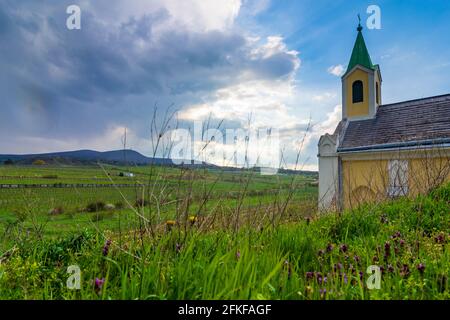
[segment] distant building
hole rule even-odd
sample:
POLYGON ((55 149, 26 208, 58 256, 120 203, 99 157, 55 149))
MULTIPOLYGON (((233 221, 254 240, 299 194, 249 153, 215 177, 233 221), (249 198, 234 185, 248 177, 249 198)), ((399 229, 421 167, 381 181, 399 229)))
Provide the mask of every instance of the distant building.
POLYGON ((133 177, 136 176, 132 173, 126 172, 121 172, 120 171, 119 176, 124 177, 133 177))
POLYGON ((446 95, 382 105, 382 78, 379 65, 373 65, 362 34, 362 28, 359 24, 356 41, 346 73, 342 77, 342 119, 333 134, 326 134, 321 137, 318 145, 319 169, 319 208, 323 210, 338 210, 356 206, 362 203, 380 201, 401 196, 415 195, 428 191, 450 179, 450 94, 446 95))

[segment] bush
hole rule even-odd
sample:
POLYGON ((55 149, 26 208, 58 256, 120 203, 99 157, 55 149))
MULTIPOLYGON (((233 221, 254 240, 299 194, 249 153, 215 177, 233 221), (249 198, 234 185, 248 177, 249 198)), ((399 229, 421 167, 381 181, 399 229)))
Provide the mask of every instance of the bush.
POLYGON ((74 253, 80 253, 84 248, 89 247, 93 244, 94 239, 93 235, 86 231, 85 231, 78 235, 72 235, 64 239, 52 240, 46 243, 41 247, 42 255, 42 263, 47 266, 51 266, 64 263, 67 264, 70 258, 70 255, 74 253))
POLYGON ((46 162, 43 160, 38 159, 39 160, 32 161, 34 162, 31 164, 36 165, 42 166, 40 165, 46 165, 46 162))
POLYGON ((89 212, 94 212, 103 211, 105 208, 105 203, 102 201, 96 201, 98 202, 93 202, 88 204, 86 208, 86 211, 89 212))
POLYGON ((125 206, 123 202, 117 201, 119 202, 117 202, 114 204, 117 210, 118 208, 119 210, 124 208, 125 206))
POLYGON ((114 204, 109 204, 109 203, 105 205, 105 210, 110 211, 114 211, 116 208, 114 204))

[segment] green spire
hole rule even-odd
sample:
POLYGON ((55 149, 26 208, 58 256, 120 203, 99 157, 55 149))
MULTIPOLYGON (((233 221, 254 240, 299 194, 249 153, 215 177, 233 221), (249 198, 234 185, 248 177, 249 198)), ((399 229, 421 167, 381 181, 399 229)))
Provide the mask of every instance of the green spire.
POLYGON ((373 65, 362 34, 362 30, 363 28, 359 22, 358 28, 357 29, 358 33, 349 64, 347 69, 346 74, 357 65, 361 65, 362 66, 374 70, 375 66, 373 65))

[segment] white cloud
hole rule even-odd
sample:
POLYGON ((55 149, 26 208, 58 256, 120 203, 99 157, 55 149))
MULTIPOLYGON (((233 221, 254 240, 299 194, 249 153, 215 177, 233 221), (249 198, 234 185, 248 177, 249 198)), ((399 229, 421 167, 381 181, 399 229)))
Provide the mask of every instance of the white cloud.
POLYGON ((254 59, 262 58, 266 59, 280 53, 285 53, 293 56, 297 56, 298 52, 294 50, 288 50, 286 45, 283 40, 283 37, 279 36, 268 36, 265 44, 254 49, 251 53, 254 59))
POLYGON ((332 66, 327 69, 328 73, 339 77, 343 75, 345 71, 345 69, 343 65, 339 64, 339 65, 332 66))
POLYGON ((311 134, 308 137, 307 144, 314 142, 318 142, 319 137, 326 133, 333 134, 337 126, 341 119, 342 115, 342 106, 337 104, 331 112, 327 113, 326 118, 324 121, 317 123, 312 126, 311 134))
MULTIPOLYGON (((309 131, 304 137, 304 141, 300 141, 303 139, 292 140, 292 144, 297 147, 299 143, 303 143, 304 149, 313 148, 316 152, 316 147, 320 137, 326 133, 333 134, 337 126, 341 119, 342 113, 342 105, 336 105, 332 111, 326 114, 326 118, 322 121, 317 123, 312 123, 309 131)), ((303 138, 303 135, 298 134, 297 136, 303 138)))
POLYGON ((291 82, 263 81, 254 80, 223 88, 216 91, 209 100, 202 104, 194 105, 188 107, 179 113, 180 120, 199 120, 206 119, 211 114, 213 118, 234 121, 238 121, 244 125, 251 114, 253 126, 266 126, 282 128, 294 125, 299 121, 292 114, 290 109, 283 101, 289 98, 294 89, 291 82))
POLYGON ((205 99, 204 103, 188 106, 179 114, 180 119, 185 120, 199 120, 204 119, 210 114, 217 119, 236 120, 245 123, 251 113, 254 126, 269 126, 282 128, 288 126, 297 124, 299 120, 294 118, 284 102, 292 97, 296 89, 294 83, 294 77, 301 63, 297 52, 288 50, 282 38, 277 36, 267 37, 265 44, 260 45, 256 45, 257 39, 252 39, 248 41, 255 46, 249 55, 255 60, 268 59, 275 56, 282 56, 287 60, 291 62, 292 66, 287 77, 281 78, 276 78, 262 79, 258 76, 248 74, 246 70, 242 70, 241 74, 237 76, 238 83, 218 89, 215 92, 205 99))
POLYGON ((323 133, 322 134, 328 133, 332 134, 336 128, 336 127, 341 119, 342 115, 342 105, 336 105, 333 110, 332 112, 326 114, 326 120, 321 123, 317 126, 318 131, 323 133))
POLYGON ((92 12, 95 12, 96 16, 110 24, 120 24, 126 22, 131 17, 138 19, 146 15, 152 15, 163 10, 167 11, 170 17, 169 24, 164 26, 166 29, 175 25, 193 31, 201 32, 213 30, 224 30, 233 26, 235 20, 239 14, 241 7, 241 0, 228 0, 224 1, 210 0, 137 0, 129 1, 113 0, 106 3, 103 2, 91 1, 84 3, 84 6, 90 8, 92 12))
POLYGON ((250 15, 257 15, 260 13, 265 11, 270 6, 271 0, 243 0, 243 4, 242 2, 243 7, 247 10, 250 15))
POLYGON ((312 97, 313 101, 318 102, 323 102, 332 100, 336 99, 336 94, 331 92, 323 92, 325 93, 317 94, 312 97))

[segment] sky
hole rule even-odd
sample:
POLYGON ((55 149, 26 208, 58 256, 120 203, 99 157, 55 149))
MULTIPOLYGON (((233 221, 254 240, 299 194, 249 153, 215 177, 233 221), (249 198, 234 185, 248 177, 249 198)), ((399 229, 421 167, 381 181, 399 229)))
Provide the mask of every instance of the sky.
MULTIPOLYGON (((258 128, 277 133, 283 167, 294 167, 300 151, 297 169, 317 170, 317 144, 321 134, 333 132, 341 116, 341 76, 348 63, 356 36, 357 14, 361 16, 364 37, 373 62, 380 65, 383 79, 382 91, 384 104, 450 93, 450 2, 446 0, 361 1, 281 0, 72 0, 68 1, 0 0, 0 154, 20 154, 89 149, 103 151, 123 148, 123 136, 127 129, 127 147, 149 156, 153 154, 155 134, 151 124, 161 127, 164 122, 164 115, 175 113, 169 125, 168 133, 179 127, 193 132, 200 121, 210 127, 219 126, 223 135, 223 144, 217 134, 199 138, 193 134, 193 147, 206 143, 217 151, 206 154, 206 160, 218 164, 233 164, 234 151, 257 147, 244 139, 238 139, 233 148, 226 144, 228 132, 258 128), (69 30, 66 25, 69 16, 66 12, 68 5, 77 5, 81 10, 81 29, 69 30), (370 5, 377 5, 381 11, 381 29, 368 29, 365 21, 372 15, 366 11, 370 5)), ((261 142, 258 156, 270 154, 269 146, 261 142)))

